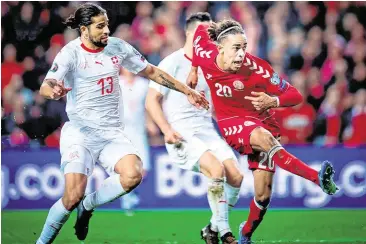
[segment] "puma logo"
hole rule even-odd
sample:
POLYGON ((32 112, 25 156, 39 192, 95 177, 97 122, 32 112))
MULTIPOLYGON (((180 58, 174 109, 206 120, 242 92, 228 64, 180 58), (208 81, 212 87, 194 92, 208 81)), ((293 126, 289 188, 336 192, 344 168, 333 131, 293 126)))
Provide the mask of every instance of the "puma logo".
POLYGON ((103 66, 104 66, 102 62, 96 61, 95 60, 95 64, 99 64, 103 66))

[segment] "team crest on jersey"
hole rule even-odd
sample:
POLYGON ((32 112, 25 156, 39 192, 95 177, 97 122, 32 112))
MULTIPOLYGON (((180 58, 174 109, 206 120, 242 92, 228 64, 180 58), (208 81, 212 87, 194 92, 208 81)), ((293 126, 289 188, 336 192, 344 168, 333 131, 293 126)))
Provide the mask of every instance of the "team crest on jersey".
POLYGON ((117 56, 113 56, 112 58, 111 56, 111 60, 113 64, 118 64, 119 62, 118 57, 117 56))
POLYGON ((58 69, 58 64, 56 63, 55 62, 50 70, 52 72, 56 72, 58 69))
POLYGON ((244 85, 243 82, 242 82, 239 80, 235 80, 233 83, 233 85, 235 89, 235 90, 242 91, 244 89, 244 85))
POLYGON ((274 85, 279 85, 280 83, 280 78, 278 74, 277 73, 273 73, 272 78, 271 76, 270 82, 274 85))

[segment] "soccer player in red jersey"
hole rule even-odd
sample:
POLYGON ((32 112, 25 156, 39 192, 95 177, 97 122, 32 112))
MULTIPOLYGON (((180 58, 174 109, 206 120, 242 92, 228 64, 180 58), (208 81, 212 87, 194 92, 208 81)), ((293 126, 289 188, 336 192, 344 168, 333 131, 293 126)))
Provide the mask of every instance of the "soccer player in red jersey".
POLYGON ((337 191, 337 187, 333 180, 334 172, 333 165, 329 161, 324 161, 319 172, 311 168, 283 148, 279 142, 280 138, 280 128, 274 116, 274 111, 270 108, 294 106, 302 102, 302 96, 295 88, 277 74, 267 62, 246 52, 247 38, 241 25, 233 20, 224 20, 218 23, 203 24, 198 27, 195 34, 192 67, 187 82, 193 88, 197 83, 197 70, 200 65, 209 86, 221 133, 228 144, 241 154, 248 155, 249 168, 253 171, 255 192, 255 196, 250 205, 250 212, 247 220, 241 224, 239 233, 240 237, 240 243, 251 243, 251 236, 262 220, 270 203, 273 175, 275 171, 275 164, 288 171, 315 183, 327 194, 332 195, 337 191))

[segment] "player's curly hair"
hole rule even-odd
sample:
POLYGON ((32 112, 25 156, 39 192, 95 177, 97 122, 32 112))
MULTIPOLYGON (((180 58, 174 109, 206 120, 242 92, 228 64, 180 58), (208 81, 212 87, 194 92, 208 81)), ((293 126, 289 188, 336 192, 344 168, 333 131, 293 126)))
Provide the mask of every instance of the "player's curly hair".
POLYGON ((69 16, 64 23, 67 26, 72 29, 80 29, 81 26, 89 26, 92 22, 92 18, 101 14, 105 14, 106 12, 107 11, 98 5, 91 3, 86 3, 81 5, 80 5, 75 12, 75 13, 69 16))
POLYGON ((236 21, 232 19, 225 19, 221 21, 216 23, 213 22, 208 29, 208 33, 211 40, 216 42, 220 42, 227 36, 231 34, 245 34, 245 32, 242 27, 241 24, 236 21))

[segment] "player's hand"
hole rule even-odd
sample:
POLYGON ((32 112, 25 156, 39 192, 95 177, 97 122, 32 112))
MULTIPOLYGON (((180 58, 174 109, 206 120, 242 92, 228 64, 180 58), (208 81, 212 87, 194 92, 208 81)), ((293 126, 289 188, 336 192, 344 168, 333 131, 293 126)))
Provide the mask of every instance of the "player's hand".
POLYGON ((64 81, 58 81, 53 87, 52 93, 50 97, 53 99, 57 100, 64 96, 70 91, 73 89, 71 88, 65 88, 64 83, 64 81))
POLYGON ((250 100, 256 110, 266 110, 272 108, 277 107, 277 99, 274 97, 272 97, 267 94, 263 92, 254 92, 254 91, 250 93, 254 96, 246 96, 244 97, 245 99, 250 100))
POLYGON ((194 67, 193 66, 187 78, 187 82, 186 80, 187 85, 193 89, 195 89, 198 83, 198 69, 194 67))
POLYGON ((204 108, 207 110, 209 109, 209 103, 205 97, 205 96, 198 92, 194 90, 189 88, 189 89, 186 94, 189 101, 189 102, 197 108, 203 107, 204 108))
POLYGON ((182 142, 183 140, 183 138, 179 133, 172 129, 168 130, 168 131, 164 133, 164 139, 166 143, 171 144, 178 144, 182 142))

